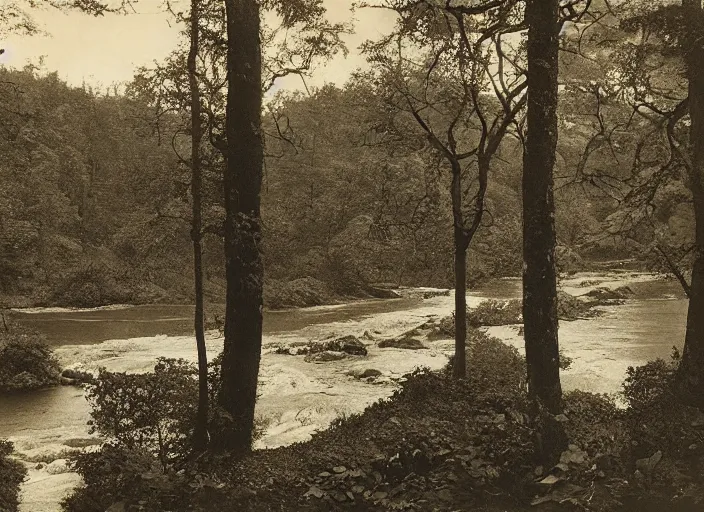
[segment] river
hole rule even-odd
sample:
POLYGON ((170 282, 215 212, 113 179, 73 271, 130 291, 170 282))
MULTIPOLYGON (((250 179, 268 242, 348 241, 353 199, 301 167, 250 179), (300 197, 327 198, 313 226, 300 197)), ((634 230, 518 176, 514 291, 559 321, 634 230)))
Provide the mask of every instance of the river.
MULTIPOLYGON (((380 349, 370 342, 369 356, 319 364, 305 363, 302 357, 275 354, 272 348, 280 344, 319 339, 348 334, 361 336, 366 332, 377 339, 398 335, 430 318, 448 315, 453 308, 453 296, 440 296, 424 299, 417 295, 400 299, 363 301, 349 304, 265 313, 263 358, 260 377, 261 393, 256 412, 267 420, 270 426, 258 447, 274 447, 308 438, 317 429, 324 427, 337 416, 360 411, 373 402, 390 395, 402 375, 421 365, 437 370, 445 364, 453 346, 450 339, 429 343, 426 350, 380 349), (380 369, 382 377, 372 384, 349 377, 350 370, 380 369)), ((560 323, 561 350, 574 360, 571 368, 562 373, 563 388, 613 393, 619 391, 626 367, 658 357, 668 357, 673 346, 682 347, 687 303, 678 284, 652 275, 624 273, 580 274, 562 282, 562 289, 577 296, 596 286, 616 287, 627 283, 636 294, 623 305, 607 307, 599 318, 560 323)), ((75 311, 59 309, 24 310, 12 313, 15 319, 44 333, 64 366, 89 370, 105 367, 114 371, 142 372, 150 370, 158 356, 195 358, 191 327, 192 306, 152 305, 75 311)), ((22 511, 49 512, 59 511, 58 501, 81 481, 76 475, 65 470, 62 454, 73 447, 91 443, 87 425, 90 410, 80 388, 63 387, 27 394, 0 397, 0 438, 10 438, 30 469, 30 476, 23 489, 22 511), (35 468, 38 460, 59 460, 46 468, 35 468)), ((520 280, 502 280, 468 294, 470 307, 487 298, 511 298, 520 296, 520 280)), ((520 348, 522 343, 516 326, 489 328, 489 332, 520 348)), ((207 334, 209 354, 218 353, 223 343, 217 333, 207 334)))

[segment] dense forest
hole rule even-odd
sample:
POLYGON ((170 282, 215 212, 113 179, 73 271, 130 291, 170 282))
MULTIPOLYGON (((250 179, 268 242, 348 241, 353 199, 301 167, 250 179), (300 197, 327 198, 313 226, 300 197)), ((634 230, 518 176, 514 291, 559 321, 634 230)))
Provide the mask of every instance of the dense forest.
MULTIPOLYGON (((164 60, 136 70, 131 82, 105 90, 70 86, 42 67, 0 68, 0 108, 2 161, 0 283, 4 309, 14 309, 0 331, 0 391, 15 397, 60 385, 80 386, 90 406, 89 438, 70 438, 65 459, 45 459, 0 440, 0 510, 18 511, 21 483, 37 471, 81 476, 60 503, 66 512, 200 510, 420 510, 695 511, 704 506, 704 188, 704 5, 698 0, 656 2, 593 0, 380 0, 352 7, 390 11, 396 20, 386 33, 358 48, 367 61, 344 84, 307 87, 318 66, 348 53, 343 39, 353 26, 329 21, 323 0, 192 0, 163 3, 163 15, 180 28, 180 45, 164 60), (22 306, 113 306, 121 304, 195 304, 188 336, 83 341, 49 348, 40 334, 22 325, 22 306), (565 322, 638 331, 599 344, 597 360, 564 353, 565 322), (600 379, 619 350, 613 340, 634 350, 617 361, 620 388, 601 395, 564 379, 572 364, 595 367, 600 379), (684 304, 680 338, 641 342, 646 320, 684 304), (266 450, 253 447, 293 412, 299 435, 266 450), (313 428, 299 413, 357 401, 356 392, 371 397, 313 428), (474 290, 490 281, 518 284, 519 296, 478 301, 474 290), (279 316, 279 330, 266 331, 265 311, 330 304, 341 308, 310 308, 300 316, 279 316), (284 77, 300 77, 305 91, 276 90, 284 77), (306 316, 319 332, 280 325, 306 316), (280 407, 303 394, 308 404, 298 412, 280 407), (601 317, 617 319, 633 315, 627 324, 587 324, 601 317), (154 370, 128 364, 129 356, 148 359, 154 370), (640 296, 631 283, 661 283, 640 296), (279 412, 263 418, 262 404, 279 412), (386 385, 386 395, 369 392, 386 385)), ((106 18, 137 12, 132 1, 52 0, 43 7, 106 18)), ((34 35, 33 2, 16 0, 0 8, 3 30, 34 35)))
MULTIPOLYGON (((2 69, 2 111, 4 164, 2 226, 2 292, 6 306, 38 305, 95 306, 118 303, 189 302, 193 295, 191 279, 189 169, 178 157, 187 153, 188 134, 175 132, 182 120, 171 113, 162 114, 155 100, 142 92, 151 70, 147 70, 123 91, 94 91, 88 86, 74 89, 40 68, 29 66, 22 70, 2 69)), ((340 297, 375 295, 374 284, 447 287, 452 284, 451 220, 443 166, 428 150, 428 141, 412 127, 410 116, 394 112, 376 78, 361 73, 341 88, 330 85, 310 93, 280 94, 269 99, 263 120, 267 154, 262 197, 267 304, 272 307, 310 305, 334 301, 340 297)), ((571 173, 577 167, 592 126, 563 114, 559 167, 566 183, 557 193, 559 254, 565 270, 580 270, 595 260, 643 257, 642 244, 632 245, 620 234, 604 236, 604 221, 617 211, 619 204, 591 185, 573 186, 571 173)), ((520 272, 520 142, 510 136, 500 145, 487 195, 488 222, 480 228, 469 253, 468 278, 470 285, 492 277, 517 276, 520 272)), ((206 176, 204 257, 207 295, 216 302, 224 287, 220 226, 224 209, 216 168, 206 176)), ((687 212, 660 213, 662 223, 675 223, 688 230, 687 212)), ((565 97, 563 109, 590 100, 589 93, 576 89, 565 97)))

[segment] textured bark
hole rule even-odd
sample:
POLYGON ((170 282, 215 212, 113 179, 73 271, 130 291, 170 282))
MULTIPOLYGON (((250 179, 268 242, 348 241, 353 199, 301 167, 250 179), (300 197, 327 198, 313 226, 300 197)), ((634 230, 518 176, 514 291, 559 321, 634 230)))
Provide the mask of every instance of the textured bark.
POLYGON ((469 240, 463 227, 461 166, 458 161, 451 162, 452 171, 451 194, 454 224, 453 236, 455 255, 454 269, 455 285, 455 349, 453 365, 453 377, 458 378, 465 378, 467 371, 466 356, 466 256, 469 240))
POLYGON ((227 163, 224 178, 226 217, 225 223, 226 293, 225 337, 223 351, 221 388, 219 392, 219 403, 231 417, 219 447, 226 450, 241 453, 251 450, 262 339, 262 302, 263 268, 261 256, 261 231, 260 198, 263 164, 263 143, 261 133, 261 63, 259 2, 255 0, 226 0, 228 51, 227 55, 228 87, 226 115, 227 163))
POLYGON ((200 93, 198 86, 196 61, 199 48, 199 0, 191 0, 190 43, 187 65, 188 69, 191 106, 191 144, 192 148, 191 165, 192 220, 191 233, 194 257, 194 278, 195 300, 194 327, 197 347, 199 390, 197 414, 193 437, 194 450, 201 451, 206 449, 208 442, 208 382, 207 353, 205 344, 202 251, 202 177, 200 157, 200 146, 202 138, 200 93))
POLYGON ((559 373, 558 330, 555 256, 556 238, 554 220, 553 173, 557 140, 558 42, 558 0, 528 0, 526 8, 526 20, 528 24, 528 80, 527 133, 523 166, 523 306, 525 343, 529 390, 532 397, 552 414, 560 413, 562 406, 562 397, 559 373))
MULTIPOLYGON (((689 110, 691 122, 690 133, 691 166, 687 184, 692 192, 695 217, 695 244, 685 342, 680 370, 687 393, 700 405, 704 405, 704 396, 702 392, 704 384, 704 69, 701 64, 704 60, 704 42, 696 35, 702 33, 700 29, 691 33, 695 36, 685 43, 685 56, 689 86, 689 110)), ((704 17, 700 0, 685 0, 682 7, 688 11, 688 19, 701 21, 704 17)))

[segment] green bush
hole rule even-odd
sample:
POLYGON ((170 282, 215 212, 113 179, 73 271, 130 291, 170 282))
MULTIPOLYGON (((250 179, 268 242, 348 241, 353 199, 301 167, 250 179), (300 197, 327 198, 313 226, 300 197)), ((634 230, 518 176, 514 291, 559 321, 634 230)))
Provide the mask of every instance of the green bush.
POLYGON ((113 373, 101 369, 97 378, 88 391, 87 398, 91 406, 91 432, 117 441, 128 450, 138 450, 155 455, 165 469, 187 456, 190 434, 193 430, 197 403, 197 371, 193 365, 182 360, 159 358, 153 373, 139 374, 113 373))
MULTIPOLYGON (((131 449, 118 443, 105 443, 100 451, 79 453, 72 460, 72 467, 83 477, 83 484, 62 502, 63 509, 72 512, 101 512, 130 496, 138 496, 142 499, 147 499, 158 494, 158 489, 164 485, 163 471, 159 462, 151 454, 139 449, 131 449)), ((179 488, 176 486, 168 486, 171 490, 179 488)), ((158 508, 146 508, 146 510, 155 510, 158 508)))
POLYGON ((496 326, 518 324, 522 322, 522 300, 516 299, 507 301, 490 299, 482 302, 476 307, 467 311, 467 324, 474 327, 485 326, 496 326))
POLYGON ((26 477, 26 470, 21 463, 11 458, 13 451, 13 444, 4 440, 0 440, 0 511, 5 512, 14 512, 18 511, 20 486, 26 477))
POLYGON ((704 446, 704 432, 702 428, 702 413, 695 408, 684 404, 677 389, 677 380, 676 375, 678 364, 677 360, 667 361, 659 359, 638 367, 629 367, 623 386, 623 395, 628 405, 626 418, 631 435, 634 441, 634 456, 639 457, 651 456, 653 452, 660 450, 670 456, 678 458, 691 456, 704 446))
POLYGON ((125 279, 107 266, 90 264, 86 266, 66 273, 54 284, 47 300, 48 304, 72 307, 96 307, 115 304, 135 303, 135 291, 128 286, 124 284, 125 279))
POLYGON ((570 441, 576 444, 592 457, 605 456, 621 457, 629 446, 629 439, 624 422, 625 411, 618 408, 613 397, 608 395, 591 393, 579 390, 569 391, 564 396, 564 413, 568 419, 565 425, 570 441))
POLYGON ((12 331, 0 334, 0 391, 18 391, 38 389, 58 384, 60 380, 60 367, 51 349, 47 346, 39 335, 13 329, 12 331))

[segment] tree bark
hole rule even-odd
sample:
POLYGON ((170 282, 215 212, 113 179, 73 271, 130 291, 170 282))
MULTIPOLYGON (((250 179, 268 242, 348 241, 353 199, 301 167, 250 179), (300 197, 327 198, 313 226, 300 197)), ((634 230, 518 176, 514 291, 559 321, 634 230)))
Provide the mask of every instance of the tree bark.
POLYGON ((680 369, 680 375, 690 400, 694 400, 699 406, 704 405, 704 397, 702 393, 704 382, 704 69, 702 65, 704 58, 704 44, 701 39, 701 21, 704 17, 701 0, 683 0, 683 7, 686 11, 687 18, 696 27, 691 32, 694 37, 685 43, 685 57, 689 84, 688 91, 689 95, 691 167, 688 178, 688 184, 692 193, 695 218, 695 243, 685 342, 680 369))
POLYGON ((459 161, 452 161, 451 165, 452 171, 451 194, 454 226, 453 235, 455 254, 454 268, 455 280, 455 349, 453 365, 453 377, 460 379, 466 377, 467 370, 466 357, 466 254, 469 243, 466 238, 463 221, 462 206, 462 191, 461 168, 459 161))
POLYGON ((197 413, 193 436, 193 446, 196 451, 202 451, 207 448, 208 440, 208 381, 207 353, 205 341, 203 282, 202 247, 202 177, 200 157, 200 145, 202 138, 200 95, 197 76, 197 66, 196 61, 199 49, 199 0, 191 0, 190 39, 190 47, 187 63, 189 79, 191 110, 191 172, 192 216, 191 236, 193 245, 195 304, 194 323, 198 360, 198 375, 199 389, 197 413))
POLYGON ((557 139, 558 63, 558 0, 528 0, 526 7, 526 20, 528 24, 528 69, 527 136, 524 153, 522 194, 523 198, 523 307, 525 342, 529 392, 536 402, 553 414, 560 413, 562 406, 562 398, 559 369, 558 330, 555 256, 556 235, 554 221, 553 177, 557 139))
POLYGON ((260 199, 263 165, 263 144, 261 132, 261 65, 259 1, 253 0, 225 0, 228 44, 227 58, 228 86, 226 114, 227 162, 224 178, 226 217, 225 224, 226 294, 225 334, 219 402, 231 419, 220 442, 220 448, 237 453, 247 452, 251 449, 262 339, 262 309, 263 268, 261 254, 261 230, 260 199))

